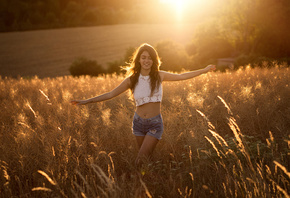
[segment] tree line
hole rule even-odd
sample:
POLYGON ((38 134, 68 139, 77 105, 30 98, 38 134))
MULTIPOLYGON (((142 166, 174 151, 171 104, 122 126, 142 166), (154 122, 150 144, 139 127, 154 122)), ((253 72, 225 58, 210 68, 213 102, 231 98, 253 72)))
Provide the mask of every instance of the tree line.
POLYGON ((290 13, 290 0, 224 0, 225 4, 215 15, 199 25, 194 34, 191 42, 187 47, 187 52, 194 58, 195 62, 204 63, 224 57, 234 57, 236 65, 244 65, 249 63, 261 65, 265 61, 270 62, 276 60, 282 62, 290 63, 290 39, 289 35, 290 29, 289 23, 290 13))
POLYGON ((129 5, 135 0, 124 0, 120 1, 114 0, 63 0, 41 0, 36 1, 32 0, 1 0, 0 7, 0 31, 16 31, 38 29, 40 29, 70 27, 82 26, 105 25, 118 23, 127 20, 125 11, 124 10, 125 8, 122 3, 125 5, 129 5))
POLYGON ((130 23, 167 23, 172 21, 174 16, 172 14, 174 7, 164 4, 157 0, 149 0, 145 1, 135 0, 0 0, 0 32, 32 30, 40 29, 71 27, 88 26, 106 25, 130 23))

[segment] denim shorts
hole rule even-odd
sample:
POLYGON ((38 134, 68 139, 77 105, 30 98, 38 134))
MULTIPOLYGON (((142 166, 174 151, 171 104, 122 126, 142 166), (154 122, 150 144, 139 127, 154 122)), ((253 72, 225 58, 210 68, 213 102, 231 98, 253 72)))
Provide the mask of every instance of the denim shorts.
POLYGON ((160 140, 163 132, 163 122, 161 114, 158 115, 154 117, 146 119, 141 118, 137 113, 134 114, 133 123, 133 134, 136 136, 144 136, 149 135, 154 137, 159 140, 160 140))

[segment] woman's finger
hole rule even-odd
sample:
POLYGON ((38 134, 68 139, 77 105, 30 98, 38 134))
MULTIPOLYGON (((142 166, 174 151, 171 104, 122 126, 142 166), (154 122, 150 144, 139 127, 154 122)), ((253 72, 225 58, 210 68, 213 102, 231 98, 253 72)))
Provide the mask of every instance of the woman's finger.
POLYGON ((75 101, 71 101, 72 106, 73 105, 76 105, 80 102, 75 101))

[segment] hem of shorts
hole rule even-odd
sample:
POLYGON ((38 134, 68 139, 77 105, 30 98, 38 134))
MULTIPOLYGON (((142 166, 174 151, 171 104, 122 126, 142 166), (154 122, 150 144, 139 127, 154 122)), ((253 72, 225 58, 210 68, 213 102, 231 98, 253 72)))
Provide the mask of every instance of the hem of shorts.
POLYGON ((148 135, 157 139, 157 140, 161 140, 162 138, 163 137, 158 138, 154 136, 154 135, 149 132, 145 135, 148 135))
POLYGON ((145 137, 147 135, 140 135, 132 134, 139 137, 145 137))
POLYGON ((134 135, 140 137, 146 137, 144 136, 148 135, 157 139, 157 140, 161 140, 162 138, 163 137, 158 138, 153 135, 154 134, 148 133, 145 135, 139 135, 132 133, 134 135))

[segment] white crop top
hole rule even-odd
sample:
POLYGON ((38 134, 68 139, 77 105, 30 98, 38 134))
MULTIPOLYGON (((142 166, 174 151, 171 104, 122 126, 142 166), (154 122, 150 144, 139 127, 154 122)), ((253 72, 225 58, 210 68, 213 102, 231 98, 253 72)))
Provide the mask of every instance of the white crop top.
POLYGON ((151 90, 150 77, 148 76, 142 76, 140 73, 139 78, 133 93, 136 104, 136 106, 140 106, 147 103, 154 102, 161 102, 162 98, 162 86, 161 83, 159 87, 156 87, 155 92, 154 90, 152 97, 151 94, 151 90))

